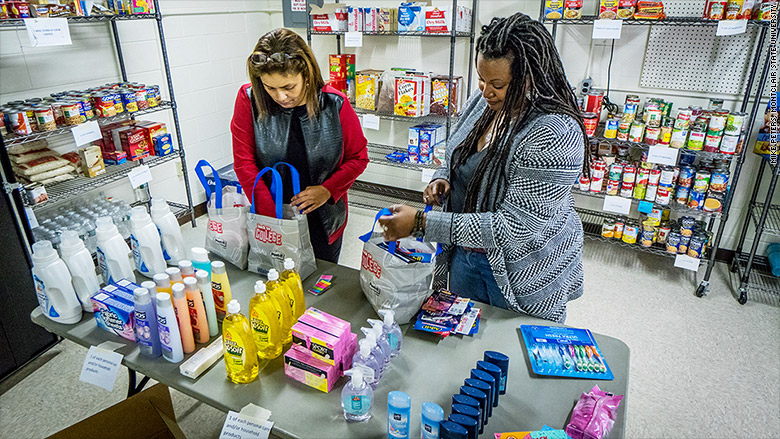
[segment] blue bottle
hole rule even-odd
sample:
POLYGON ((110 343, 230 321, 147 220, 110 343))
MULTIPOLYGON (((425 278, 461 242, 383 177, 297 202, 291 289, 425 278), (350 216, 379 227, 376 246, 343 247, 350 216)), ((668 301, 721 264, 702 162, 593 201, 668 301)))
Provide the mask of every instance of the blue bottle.
POLYGON ((133 298, 134 300, 134 321, 136 338, 141 354, 153 358, 161 355, 161 349, 158 331, 156 311, 149 290, 145 288, 138 288, 134 290, 133 298))
MULTIPOLYGON (((500 383, 501 379, 502 371, 498 366, 487 361, 477 361, 477 369, 484 371, 490 374, 495 378, 496 382, 500 383)), ((498 398, 496 398, 494 402, 494 406, 498 406, 498 398)))
POLYGON ((499 394, 503 396, 506 392, 506 385, 508 373, 509 361, 509 357, 502 353, 495 351, 485 351, 484 356, 484 361, 491 363, 499 367, 501 371, 501 375, 499 383, 499 394))
POLYGON ((192 265, 195 270, 203 270, 209 273, 209 280, 211 273, 211 264, 208 257, 208 252, 205 248, 199 247, 194 247, 191 249, 192 261, 192 265))
POLYGON ((464 380, 464 385, 472 387, 482 391, 486 396, 486 409, 488 418, 492 416, 492 407, 493 409, 492 400, 491 389, 489 384, 483 381, 477 379, 469 378, 464 380))
POLYGON ((439 439, 439 425, 444 416, 444 410, 438 405, 431 402, 426 402, 422 404, 422 414, 421 437, 423 439, 439 439))
POLYGON ((409 439, 410 427, 410 415, 411 399, 406 393, 399 391, 391 391, 388 395, 388 439, 409 439))
POLYGON ((489 384, 490 388, 490 393, 489 397, 492 401, 493 407, 497 407, 499 395, 498 382, 491 374, 482 370, 476 369, 472 369, 470 373, 470 378, 477 379, 485 382, 489 384))
POLYGON ((466 395, 471 397, 478 401, 480 407, 482 418, 482 425, 488 425, 487 398, 486 394, 480 390, 466 385, 460 387, 460 394, 466 395))

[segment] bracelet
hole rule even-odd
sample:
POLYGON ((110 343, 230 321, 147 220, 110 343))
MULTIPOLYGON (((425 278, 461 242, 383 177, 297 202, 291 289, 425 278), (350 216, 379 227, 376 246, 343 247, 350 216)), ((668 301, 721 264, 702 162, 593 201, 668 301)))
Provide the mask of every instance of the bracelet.
POLYGON ((424 237, 424 213, 418 209, 415 213, 414 225, 411 234, 411 236, 418 239, 424 237))

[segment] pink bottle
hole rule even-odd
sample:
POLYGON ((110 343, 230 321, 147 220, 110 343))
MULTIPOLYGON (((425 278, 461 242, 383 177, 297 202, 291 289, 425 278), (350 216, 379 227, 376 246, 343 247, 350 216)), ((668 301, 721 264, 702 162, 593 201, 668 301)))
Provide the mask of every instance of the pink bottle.
POLYGON ((175 283, 172 288, 173 292, 173 300, 175 313, 178 321, 181 336, 183 352, 185 353, 189 353, 193 352, 195 347, 193 333, 190 318, 189 310, 186 297, 185 287, 183 283, 175 283))

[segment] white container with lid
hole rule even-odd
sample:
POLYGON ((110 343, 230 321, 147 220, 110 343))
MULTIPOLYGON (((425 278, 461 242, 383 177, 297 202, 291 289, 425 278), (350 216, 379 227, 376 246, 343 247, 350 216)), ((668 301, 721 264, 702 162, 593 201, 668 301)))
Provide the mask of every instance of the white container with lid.
POLYGON ((131 251, 117 229, 110 216, 99 217, 96 221, 97 251, 98 265, 103 277, 103 281, 107 284, 113 283, 124 278, 133 282, 137 281, 133 270, 132 257, 131 251))
POLYGON ((130 226, 131 234, 131 246, 136 269, 140 273, 145 276, 151 278, 156 274, 164 272, 166 268, 166 262, 162 252, 160 237, 157 228, 152 221, 144 206, 137 206, 132 209, 130 226))
POLYGON ((175 216, 171 211, 169 206, 165 199, 161 198, 153 197, 151 203, 151 218, 158 230, 161 240, 161 245, 166 263, 170 265, 176 265, 182 260, 186 260, 186 250, 184 246, 184 242, 179 224, 175 216))
POLYGON ((72 230, 67 230, 62 233, 61 238, 60 250, 62 259, 65 263, 72 277, 72 283, 83 310, 87 312, 94 312, 90 298, 100 290, 100 285, 96 273, 96 269, 91 255, 84 243, 79 237, 77 232, 72 230))
POLYGON ((59 323, 70 324, 80 322, 82 315, 82 307, 71 283, 72 279, 66 264, 60 258, 49 240, 43 240, 33 244, 33 263, 32 274, 39 304, 43 313, 52 320, 59 323))

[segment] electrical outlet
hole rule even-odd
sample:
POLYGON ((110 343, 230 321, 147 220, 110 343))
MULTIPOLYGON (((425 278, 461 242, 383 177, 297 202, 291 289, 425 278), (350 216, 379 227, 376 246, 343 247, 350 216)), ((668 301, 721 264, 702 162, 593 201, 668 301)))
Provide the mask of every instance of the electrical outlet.
POLYGON ((589 77, 584 79, 580 82, 579 90, 580 94, 585 95, 587 95, 590 91, 593 84, 593 79, 589 77))

